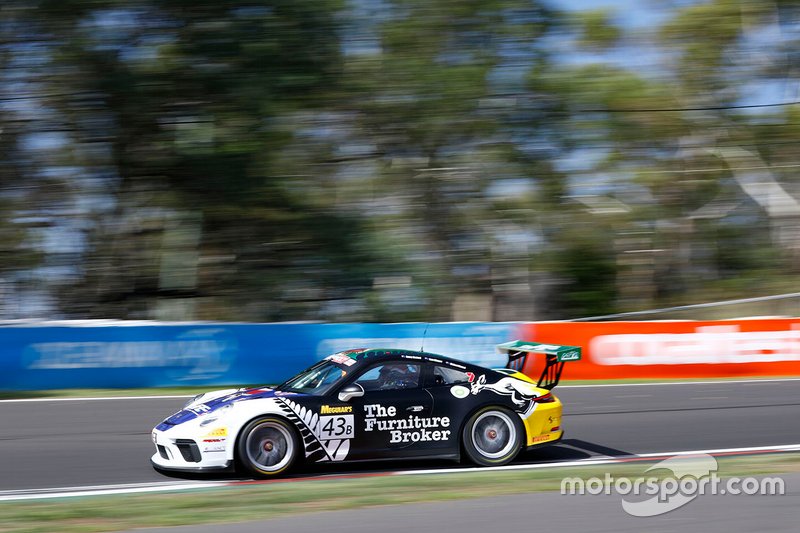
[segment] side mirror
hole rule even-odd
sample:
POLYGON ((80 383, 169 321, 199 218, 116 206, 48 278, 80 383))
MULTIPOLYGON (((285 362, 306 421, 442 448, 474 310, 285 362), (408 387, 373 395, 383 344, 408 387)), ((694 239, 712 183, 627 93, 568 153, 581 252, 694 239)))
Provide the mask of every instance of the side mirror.
POLYGON ((364 396, 364 390, 362 386, 356 383, 344 387, 339 393, 338 396, 339 401, 345 402, 349 402, 351 399, 364 396))

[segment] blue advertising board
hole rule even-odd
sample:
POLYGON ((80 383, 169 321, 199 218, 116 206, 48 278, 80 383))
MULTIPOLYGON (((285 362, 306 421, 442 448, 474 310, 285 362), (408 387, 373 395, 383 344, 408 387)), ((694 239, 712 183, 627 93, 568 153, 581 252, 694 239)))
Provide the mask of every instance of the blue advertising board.
POLYGON ((268 324, 189 323, 182 324, 134 323, 95 323, 90 321, 74 325, 44 323, 37 325, 9 325, 0 327, 0 390, 36 390, 70 388, 136 388, 143 387, 266 384, 278 383, 332 353, 346 349, 368 347, 401 348, 426 351, 490 366, 500 366, 506 361, 494 351, 497 344, 514 339, 519 323, 429 323, 365 324, 272 323, 268 324))

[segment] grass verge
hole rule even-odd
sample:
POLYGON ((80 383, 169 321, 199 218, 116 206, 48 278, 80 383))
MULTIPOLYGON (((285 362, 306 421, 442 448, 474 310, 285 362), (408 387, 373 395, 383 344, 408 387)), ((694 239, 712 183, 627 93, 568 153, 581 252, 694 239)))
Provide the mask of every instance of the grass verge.
MULTIPOLYGON (((376 477, 345 479, 325 479, 233 487, 182 493, 75 498, 34 502, 12 502, 0 504, 0 531, 33 533, 57 531, 66 532, 98 532, 137 528, 250 521, 308 512, 349 509, 384 505, 444 501, 522 493, 559 490, 562 477, 603 477, 606 471, 614 476, 641 477, 652 463, 638 462, 604 466, 534 470, 376 477)), ((726 477, 800 472, 800 453, 719 459, 719 476, 726 477)), ((665 471, 656 471, 646 474, 656 476, 665 471)))

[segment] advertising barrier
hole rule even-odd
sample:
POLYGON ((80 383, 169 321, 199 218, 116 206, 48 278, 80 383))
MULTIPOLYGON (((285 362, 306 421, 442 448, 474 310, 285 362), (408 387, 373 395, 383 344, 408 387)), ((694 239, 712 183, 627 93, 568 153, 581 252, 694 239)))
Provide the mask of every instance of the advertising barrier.
MULTIPOLYGON (((505 366, 506 358, 495 350, 498 344, 517 339, 547 343, 576 345, 583 347, 584 359, 568 364, 563 379, 684 378, 800 375, 800 318, 774 319, 770 318, 715 321, 483 323, 433 323, 361 324, 276 323, 270 324, 102 322, 17 324, 0 326, 0 390, 35 390, 69 388, 120 388, 276 384, 336 351, 362 347, 419 349, 490 367, 505 366)), ((537 378, 544 363, 540 357, 530 357, 523 371, 537 378)))
POLYGON ((305 323, 243 324, 207 323, 161 324, 157 323, 88 321, 79 323, 49 323, 0 326, 0 390, 35 390, 69 388, 128 388, 168 386, 270 384, 279 383, 335 351, 363 347, 420 349, 490 366, 503 366, 505 358, 495 352, 495 345, 513 339, 519 331, 519 323, 477 323, 327 324, 305 323))
MULTIPOLYGON (((593 322, 547 322, 526 324, 522 329, 523 339, 547 343, 566 343, 583 347, 584 359, 572 364, 565 371, 564 379, 682 378, 757 376, 800 376, 800 318, 760 318, 716 321, 593 322)), ((524 371, 531 375, 536 375, 539 362, 530 358, 524 371)))

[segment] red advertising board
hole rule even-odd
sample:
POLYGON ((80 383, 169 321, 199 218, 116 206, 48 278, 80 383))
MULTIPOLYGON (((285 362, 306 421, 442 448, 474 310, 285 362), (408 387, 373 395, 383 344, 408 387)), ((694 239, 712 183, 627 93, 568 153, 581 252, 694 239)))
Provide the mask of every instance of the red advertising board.
MULTIPOLYGON (((800 318, 764 318, 715 321, 591 322, 542 322, 523 325, 523 339, 538 342, 582 346, 584 355, 581 361, 566 364, 563 379, 678 378, 800 375, 800 318)), ((529 360, 524 371, 535 375, 538 361, 529 360)))

